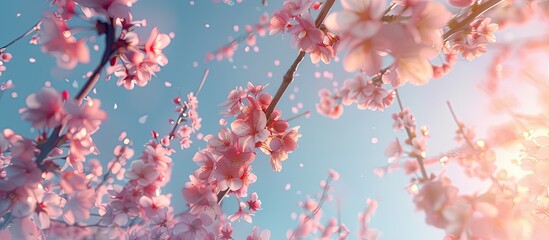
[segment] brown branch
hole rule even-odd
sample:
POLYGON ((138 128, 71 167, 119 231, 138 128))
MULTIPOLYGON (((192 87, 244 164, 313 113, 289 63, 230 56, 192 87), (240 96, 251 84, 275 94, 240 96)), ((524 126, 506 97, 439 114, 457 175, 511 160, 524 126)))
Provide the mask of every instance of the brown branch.
POLYGON ((473 5, 471 8, 471 12, 469 15, 459 22, 454 24, 449 24, 451 29, 444 33, 442 37, 444 42, 445 41, 446 41, 454 34, 469 26, 469 24, 473 22, 477 17, 488 11, 504 1, 505 0, 490 0, 478 5, 473 5))
MULTIPOLYGON (((106 44, 101 60, 84 86, 75 97, 75 100, 80 103, 81 103, 84 97, 88 94, 99 79, 100 73, 104 66, 109 60, 110 56, 112 55, 115 50, 113 49, 115 38, 115 28, 114 24, 112 20, 108 23, 104 23, 107 30, 105 38, 106 44)), ((45 170, 45 166, 41 163, 57 145, 61 139, 60 134, 63 127, 62 125, 58 125, 52 132, 48 138, 46 142, 37 146, 40 152, 36 158, 35 163, 42 169, 40 170, 45 170)))
MULTIPOLYGON (((422 175, 422 176, 426 181, 428 178, 428 174, 425 168, 424 161, 424 157, 420 155, 414 154, 414 156, 416 159, 419 165, 422 175)), ((414 133, 407 127, 405 127, 406 132, 408 136, 410 143, 411 144, 412 144, 412 140, 416 137, 414 133)), ((403 111, 403 105, 399 94, 397 89, 394 89, 395 93, 397 97, 397 100, 400 110, 403 111)))
MULTIPOLYGON (((281 84, 266 111, 266 115, 267 119, 269 119, 276 106, 280 100, 282 96, 288 87, 294 79, 294 75, 300 64, 306 54, 304 51, 300 51, 298 55, 294 61, 291 66, 286 72, 284 76, 281 84)), ((317 28, 321 26, 328 13, 335 2, 335 0, 327 0, 324 4, 320 12, 315 21, 315 25, 317 28)))

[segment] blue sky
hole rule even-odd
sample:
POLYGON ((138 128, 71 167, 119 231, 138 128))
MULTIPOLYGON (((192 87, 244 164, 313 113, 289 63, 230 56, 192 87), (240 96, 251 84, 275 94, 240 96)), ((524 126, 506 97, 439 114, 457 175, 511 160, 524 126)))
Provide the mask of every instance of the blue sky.
MULTIPOLYGON (((358 230, 357 213, 364 209, 367 198, 379 200, 379 208, 370 225, 382 231, 385 239, 441 239, 444 231, 425 225, 423 213, 416 213, 411 198, 404 189, 410 179, 399 171, 381 178, 373 174, 373 169, 386 163, 383 152, 388 143, 401 134, 393 132, 391 114, 397 111, 396 104, 382 112, 362 111, 353 106, 346 107, 343 116, 337 120, 327 119, 316 113, 314 104, 318 102, 317 91, 322 88, 331 88, 332 80, 342 84, 344 80, 353 77, 355 73, 346 73, 340 62, 313 65, 307 56, 297 72, 297 76, 278 106, 287 118, 293 116, 291 108, 303 103, 302 111, 312 110, 311 117, 292 120, 291 125, 301 125, 299 147, 284 163, 282 173, 272 172, 267 156, 259 154, 252 167, 259 180, 249 190, 259 194, 264 209, 256 214, 253 224, 272 231, 272 239, 283 239, 287 230, 296 226, 296 222, 290 218, 292 212, 301 213, 297 203, 320 192, 319 181, 326 178, 328 169, 338 170, 342 177, 335 185, 334 197, 341 199, 341 219, 351 229, 353 238, 358 230), (315 78, 315 72, 332 72, 334 79, 315 78), (378 143, 372 143, 372 138, 378 138, 378 143), (288 182, 292 189, 284 190, 288 182), (288 98, 293 92, 295 100, 288 98)), ((167 0, 163 1, 140 1, 133 7, 134 19, 147 19, 147 27, 138 31, 144 37, 155 25, 164 33, 174 32, 175 37, 165 52, 170 61, 146 87, 130 91, 116 86, 116 80, 100 81, 91 97, 100 98, 109 118, 93 137, 102 154, 95 157, 105 163, 110 160, 119 134, 123 131, 127 132, 137 154, 150 136, 150 129, 165 134, 170 130, 168 119, 177 117, 170 99, 180 94, 184 96, 198 87, 204 68, 211 71, 199 97, 199 112, 203 120, 202 134, 216 134, 219 128, 218 121, 221 117, 219 104, 223 102, 230 90, 247 83, 268 84, 267 91, 274 94, 285 72, 297 54, 289 45, 289 37, 274 36, 258 38, 259 52, 245 52, 242 44, 232 60, 204 62, 204 54, 228 42, 228 37, 242 34, 245 25, 256 23, 264 12, 271 12, 281 7, 282 1, 269 1, 269 7, 263 7, 260 0, 249 0, 230 6, 205 0, 197 0, 193 7, 185 0, 167 0), (138 118, 148 115, 146 123, 139 123, 138 118), (238 33, 232 29, 236 24, 241 28, 238 33), (275 60, 281 61, 279 67, 274 64, 275 60), (172 86, 167 88, 165 82, 170 82, 172 86)), ((405 86, 400 91, 405 106, 411 108, 419 125, 429 125, 432 138, 429 142, 429 153, 437 154, 453 147, 453 134, 456 127, 446 106, 446 100, 451 100, 458 115, 466 122, 476 122, 479 129, 490 124, 477 118, 485 111, 483 95, 474 86, 483 79, 489 56, 483 56, 472 64, 461 60, 456 66, 458 70, 439 80, 434 80, 424 87, 405 86)), ((8 69, 0 78, 0 83, 12 79, 16 87, 17 98, 6 94, 0 102, 0 129, 10 128, 27 137, 34 137, 29 123, 21 121, 18 110, 24 106, 26 96, 38 90, 48 81, 58 90, 68 90, 73 96, 86 80, 82 76, 94 68, 99 59, 98 53, 93 53, 91 64, 81 65, 71 71, 62 71, 56 68, 55 61, 51 56, 41 53, 39 46, 29 44, 26 38, 8 49, 15 57, 6 65, 8 69), (36 63, 29 62, 29 58, 36 58, 36 63)), ((0 20, 0 43, 8 42, 36 22, 49 6, 48 1, 19 0, 3 4, 0 20)), ((176 149, 172 182, 163 190, 173 194, 172 203, 177 213, 186 207, 180 192, 189 175, 197 168, 191 158, 197 150, 205 146, 204 142, 195 139, 191 149, 184 150, 176 149)), ((253 225, 242 222, 234 224, 237 240, 248 234, 253 225)), ((327 216, 336 216, 335 201, 324 205, 324 222, 328 221, 327 216)), ((228 198, 223 207, 229 215, 237 208, 234 198, 228 198)), ((76 21, 75 26, 93 26, 90 22, 76 21)), ((93 32, 82 32, 79 37, 92 37, 93 32)), ((448 169, 448 174, 460 175, 458 170, 448 169)), ((96 41, 102 48, 102 38, 96 41)))

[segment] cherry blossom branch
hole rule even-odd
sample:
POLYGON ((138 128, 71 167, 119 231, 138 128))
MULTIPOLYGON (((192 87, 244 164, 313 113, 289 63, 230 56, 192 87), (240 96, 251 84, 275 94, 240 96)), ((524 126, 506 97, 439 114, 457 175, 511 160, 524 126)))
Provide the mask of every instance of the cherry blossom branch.
POLYGON ((7 48, 15 43, 21 39, 29 35, 35 31, 39 29, 39 25, 43 22, 40 20, 35 24, 31 27, 31 28, 21 35, 14 39, 12 41, 1 47, 0 48, 0 53, 4 52, 6 48, 7 48))
MULTIPOLYGON (((114 24, 111 18, 109 23, 98 22, 98 24, 104 24, 104 27, 106 27, 106 34, 105 38, 106 44, 101 60, 84 86, 75 97, 75 101, 82 102, 83 98, 88 94, 99 79, 100 73, 104 66, 109 60, 110 56, 114 53, 115 29, 114 24)), ((59 135, 63 126, 61 125, 55 128, 50 135, 46 142, 37 146, 40 151, 35 161, 38 166, 43 170, 45 169, 45 166, 40 163, 46 158, 53 148, 55 148, 61 139, 59 135)))
MULTIPOLYGON (((425 168, 424 163, 424 157, 420 155, 416 154, 414 154, 420 168, 422 175, 422 176, 424 179, 428 179, 428 174, 425 168)), ((397 89, 394 89, 395 93, 396 97, 397 95, 397 100, 400 110, 402 111, 404 110, 402 102, 399 94, 397 89)), ((411 141, 415 138, 415 133, 412 132, 409 128, 405 126, 406 133, 407 133, 410 143, 411 145, 411 141)))
MULTIPOLYGON (((173 127, 168 136, 169 136, 169 140, 171 140, 176 137, 175 133, 177 129, 177 128, 183 121, 186 117, 188 117, 187 111, 188 109, 188 105, 185 103, 182 108, 178 117, 173 127)), ((195 96, 199 96, 198 95, 202 88, 206 80, 209 73, 209 69, 205 69, 204 73, 199 86, 197 89, 195 96)))
MULTIPOLYGON (((282 82, 266 111, 266 116, 270 123, 271 119, 270 118, 272 113, 286 90, 294 79, 294 75, 299 65, 303 59, 306 54, 304 51, 300 51, 298 55, 290 67, 285 74, 282 82)), ((335 0, 327 0, 323 6, 320 12, 315 21, 315 25, 318 29, 323 22, 331 8, 335 2, 335 0)), ((229 191, 229 189, 221 191, 217 194, 217 201, 219 205, 225 196, 229 191)))
POLYGON ((473 22, 477 17, 488 11, 504 1, 505 0, 490 0, 478 5, 474 4, 471 8, 471 12, 469 15, 459 22, 455 22, 452 20, 448 25, 451 29, 444 33, 442 37, 443 41, 447 41, 452 35, 469 26, 469 24, 473 22))
MULTIPOLYGON (((306 53, 304 51, 300 51, 298 55, 290 67, 285 74, 282 82, 271 102, 266 111, 266 115, 267 119, 272 120, 270 119, 271 115, 282 96, 288 87, 294 79, 294 75, 299 65, 302 61, 306 53)), ((335 0, 327 0, 323 6, 320 12, 315 21, 315 25, 318 29, 323 22, 331 8, 335 2, 335 0)))
MULTIPOLYGON (((316 215, 321 209, 327 198, 329 187, 330 181, 331 183, 332 178, 333 177, 329 176, 326 181, 325 186, 323 189, 323 192, 319 200, 319 202, 316 208, 309 214, 305 214, 306 216, 304 220, 303 219, 303 224, 307 223, 309 221, 316 216, 316 215)), ((295 235, 295 231, 293 231, 291 236, 288 239, 292 240, 295 235)))
POLYGON ((455 113, 451 104, 450 101, 448 101, 446 102, 449 109, 454 120, 458 127, 460 135, 463 137, 466 142, 472 149, 476 149, 475 145, 470 141, 470 139, 465 136, 465 132, 463 126, 458 119, 456 114, 455 113))
POLYGON ((107 180, 112 170, 115 165, 115 163, 119 162, 120 158, 126 158, 121 155, 123 154, 118 154, 120 155, 116 156, 116 160, 114 161, 113 162, 109 167, 107 171, 103 177, 100 183, 95 187, 95 191, 97 191, 107 180))

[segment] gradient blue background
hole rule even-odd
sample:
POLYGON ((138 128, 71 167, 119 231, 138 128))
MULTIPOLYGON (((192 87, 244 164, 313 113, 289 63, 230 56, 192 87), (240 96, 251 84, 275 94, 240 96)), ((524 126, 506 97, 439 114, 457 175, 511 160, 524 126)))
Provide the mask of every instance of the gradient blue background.
MULTIPOLYGON (((341 201, 341 219, 352 231, 350 239, 356 238, 358 212, 363 211, 366 198, 379 200, 379 208, 370 226, 383 231, 383 239, 442 239, 444 231, 425 225, 423 212, 416 212, 410 196, 404 188, 409 182, 409 177, 399 171, 381 178, 373 174, 373 169, 387 163, 382 151, 396 136, 405 137, 393 132, 390 115, 398 110, 396 104, 382 112, 360 111, 354 106, 346 107, 344 114, 339 120, 327 119, 316 113, 314 105, 318 102, 317 90, 326 87, 331 89, 332 80, 314 77, 315 72, 331 72, 340 84, 355 74, 344 72, 340 62, 313 65, 307 56, 297 72, 297 76, 279 105, 285 117, 294 116, 290 109, 300 102, 304 105, 302 111, 312 110, 311 117, 292 120, 291 125, 301 125, 299 147, 284 163, 282 173, 272 172, 267 156, 259 154, 253 165, 258 180, 249 191, 259 193, 264 209, 255 215, 253 225, 245 222, 235 223, 235 239, 243 239, 255 225, 272 230, 272 239, 284 239, 287 230, 296 227, 296 221, 289 218, 292 212, 301 213, 297 203, 320 192, 319 181, 325 179, 329 168, 339 171, 341 178, 335 185, 333 195, 341 201), (286 183, 291 183, 291 190, 284 190, 286 183), (291 93, 295 93, 295 100, 288 99, 291 93), (371 142, 372 137, 379 140, 375 145, 371 142), (292 92, 295 86, 300 90, 296 93, 292 92)), ((176 117, 171 100, 174 96, 196 90, 205 67, 210 69, 210 74, 199 96, 199 113, 203 119, 201 132, 205 134, 218 133, 221 104, 230 90, 247 83, 268 84, 267 91, 274 93, 281 81, 282 76, 298 52, 289 46, 289 35, 282 39, 280 35, 258 39, 259 52, 244 52, 244 44, 240 45, 232 61, 203 62, 205 54, 228 42, 227 37, 241 35, 245 25, 256 23, 264 12, 271 12, 280 8, 283 1, 269 1, 269 7, 263 7, 260 0, 249 0, 230 6, 205 0, 198 0, 193 7, 185 0, 167 1, 140 1, 133 7, 134 19, 147 19, 148 27, 138 30, 143 40, 155 25, 164 33, 175 32, 175 37, 165 52, 170 62, 147 86, 129 91, 116 85, 116 80, 100 81, 91 97, 101 99, 103 109, 107 111, 109 118, 93 137, 101 152, 97 158, 106 164, 110 159, 119 134, 126 130, 138 157, 143 145, 149 138, 151 129, 163 134, 170 130, 168 119, 176 117), (140 124, 137 119, 148 114, 147 122, 140 124), (241 27, 239 32, 233 32, 233 25, 241 27), (167 81, 173 83, 171 88, 164 86, 167 81), (280 60, 280 66, 274 66, 274 60, 280 60), (272 78, 268 78, 268 72, 272 72, 272 78), (196 60, 198 67, 192 67, 196 60)), ((465 122, 474 122, 479 130, 490 123, 478 118, 484 110, 482 93, 474 87, 483 79, 489 56, 483 56, 472 64, 461 60, 456 66, 458 70, 440 80, 434 80, 424 87, 404 86, 400 91, 403 101, 415 114, 418 125, 429 125, 432 138, 429 142, 429 153, 434 155, 452 148, 455 126, 444 101, 451 100, 457 112, 465 122)), ((8 49, 15 57, 6 65, 8 69, 0 78, 0 83, 12 79, 17 87, 6 94, 0 101, 0 129, 10 128, 27 137, 34 137, 30 124, 21 120, 17 110, 25 106, 25 98, 42 87, 47 80, 58 90, 69 90, 72 96, 79 90, 72 85, 82 86, 85 80, 82 76, 95 67, 99 59, 98 53, 93 51, 91 63, 86 65, 81 64, 73 71, 59 71, 52 56, 43 54, 37 45, 29 45, 27 37, 8 49), (19 97, 11 98, 10 92, 16 92, 19 97), (28 58, 35 58, 37 63, 30 63, 28 58)), ((21 0, 3 2, 0 18, 0 44, 6 43, 34 24, 49 7, 49 1, 21 0)), ((162 192, 173 194, 172 204, 177 213, 186 207, 179 191, 197 166, 192 161, 193 154, 206 144, 193 138, 194 143, 189 150, 176 149, 172 181, 162 192)), ((328 221, 328 216, 336 216, 336 205, 335 201, 325 204, 323 223, 328 221)), ((223 205, 228 215, 237 208, 234 198, 228 198, 223 205)), ((89 22, 77 21, 70 26, 94 26, 89 22)), ((460 176, 460 171, 448 169, 448 175, 460 176)), ((95 36, 89 31, 76 35, 80 37, 95 36)), ((103 37, 96 40, 101 50, 103 37)), ((335 9, 341 9, 340 3, 336 3, 335 9)))

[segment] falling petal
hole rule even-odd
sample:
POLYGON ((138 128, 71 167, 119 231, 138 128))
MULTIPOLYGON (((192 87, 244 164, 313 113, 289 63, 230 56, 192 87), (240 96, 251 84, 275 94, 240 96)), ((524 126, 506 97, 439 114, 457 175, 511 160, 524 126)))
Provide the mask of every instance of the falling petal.
POLYGON ((149 115, 145 115, 141 117, 138 119, 139 124, 140 123, 141 124, 145 124, 147 120, 148 116, 149 115))

